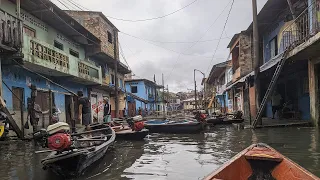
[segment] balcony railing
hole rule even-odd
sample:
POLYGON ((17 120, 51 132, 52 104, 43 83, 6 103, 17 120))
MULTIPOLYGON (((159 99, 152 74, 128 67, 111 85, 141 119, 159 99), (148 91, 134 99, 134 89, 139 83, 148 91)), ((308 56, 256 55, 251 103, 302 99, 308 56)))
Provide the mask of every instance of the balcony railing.
POLYGON ((57 65, 59 65, 66 68, 69 68, 69 57, 51 48, 46 46, 39 42, 37 42, 34 40, 30 40, 30 50, 31 54, 41 59, 54 64, 57 65))
POLYGON ((23 41, 23 34, 22 32, 23 22, 17 18, 11 15, 0 9, 0 50, 3 49, 9 51, 17 51, 22 47, 23 41))
POLYGON ((288 48, 292 49, 297 46, 303 43, 309 39, 311 35, 310 24, 310 14, 307 8, 282 32, 282 50, 286 50, 288 48))

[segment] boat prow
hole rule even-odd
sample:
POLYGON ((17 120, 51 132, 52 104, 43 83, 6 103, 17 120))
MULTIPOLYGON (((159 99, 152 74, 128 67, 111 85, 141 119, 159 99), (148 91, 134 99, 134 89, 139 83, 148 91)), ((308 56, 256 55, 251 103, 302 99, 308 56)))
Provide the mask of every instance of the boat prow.
POLYGON ((284 156, 278 152, 274 149, 265 144, 253 144, 238 154, 220 168, 205 178, 203 180, 254 180, 258 179, 271 180, 318 180, 320 179, 288 158, 284 156))

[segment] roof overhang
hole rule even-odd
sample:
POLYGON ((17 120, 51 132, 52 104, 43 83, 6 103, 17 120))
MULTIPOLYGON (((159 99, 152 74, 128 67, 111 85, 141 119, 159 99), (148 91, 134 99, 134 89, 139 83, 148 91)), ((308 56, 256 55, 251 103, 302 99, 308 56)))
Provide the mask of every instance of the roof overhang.
MULTIPOLYGON (((81 25, 66 13, 49 0, 22 0, 21 3, 21 8, 26 11, 30 14, 36 17, 47 24, 56 29, 64 35, 70 38, 76 42, 83 45, 92 45, 96 44, 97 46, 100 45, 100 40, 81 25)), ((16 3, 16 0, 10 0, 11 2, 16 3)))
POLYGON ((208 83, 210 84, 214 83, 214 80, 220 76, 226 69, 227 68, 229 63, 230 63, 230 61, 227 61, 220 63, 213 66, 210 72, 209 76, 207 80, 208 83))

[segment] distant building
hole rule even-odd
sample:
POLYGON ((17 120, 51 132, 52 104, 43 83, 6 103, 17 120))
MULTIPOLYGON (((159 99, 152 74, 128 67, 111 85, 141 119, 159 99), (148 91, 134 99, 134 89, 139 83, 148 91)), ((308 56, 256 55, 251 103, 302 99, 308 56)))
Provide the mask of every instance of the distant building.
POLYGON ((129 80, 125 81, 126 92, 128 93, 127 100, 126 98, 128 108, 127 108, 129 113, 128 114, 132 116, 137 115, 140 107, 142 110, 143 115, 149 114, 153 112, 161 112, 165 111, 165 109, 163 101, 163 96, 161 92, 159 91, 164 87, 159 85, 158 86, 155 82, 145 79, 133 79, 129 80))

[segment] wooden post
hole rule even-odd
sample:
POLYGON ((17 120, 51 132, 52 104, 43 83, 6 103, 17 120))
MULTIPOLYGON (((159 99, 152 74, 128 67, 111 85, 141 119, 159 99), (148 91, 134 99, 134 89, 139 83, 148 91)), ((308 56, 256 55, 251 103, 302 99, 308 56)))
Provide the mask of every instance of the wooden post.
POLYGON ((114 66, 115 72, 115 112, 116 116, 114 117, 118 118, 119 116, 119 103, 118 86, 118 50, 117 46, 118 40, 117 36, 118 34, 116 30, 114 30, 114 57, 115 61, 114 64, 115 68, 114 66))
MULTIPOLYGON (((260 102, 260 84, 259 75, 260 71, 259 54, 259 38, 258 25, 257 8, 257 4, 256 0, 252 0, 253 18, 253 59, 255 67, 254 71, 255 75, 255 79, 254 80, 255 84, 256 108, 256 112, 260 111, 259 110, 260 102)), ((262 123, 262 119, 259 119, 258 124, 261 125, 262 123)))
POLYGON ((318 70, 317 65, 313 60, 309 59, 308 62, 309 87, 310 103, 310 113, 312 122, 315 126, 319 126, 319 90, 318 86, 319 86, 318 82, 319 78, 318 76, 319 68, 318 70))
POLYGON ((52 111, 53 105, 52 101, 53 103, 53 94, 51 90, 49 90, 48 94, 49 92, 49 124, 51 125, 53 123, 52 120, 52 116, 53 112, 52 111))
POLYGON ((74 111, 75 109, 73 96, 71 96, 70 105, 70 113, 71 125, 71 129, 72 133, 75 133, 75 123, 76 125, 75 116, 75 111, 74 111))
POLYGON ((293 8, 291 0, 287 0, 288 5, 293 18, 293 19, 297 19, 296 18, 293 8))
POLYGON ((4 96, 3 95, 2 82, 2 64, 1 55, 0 58, 0 97, 4 96))

